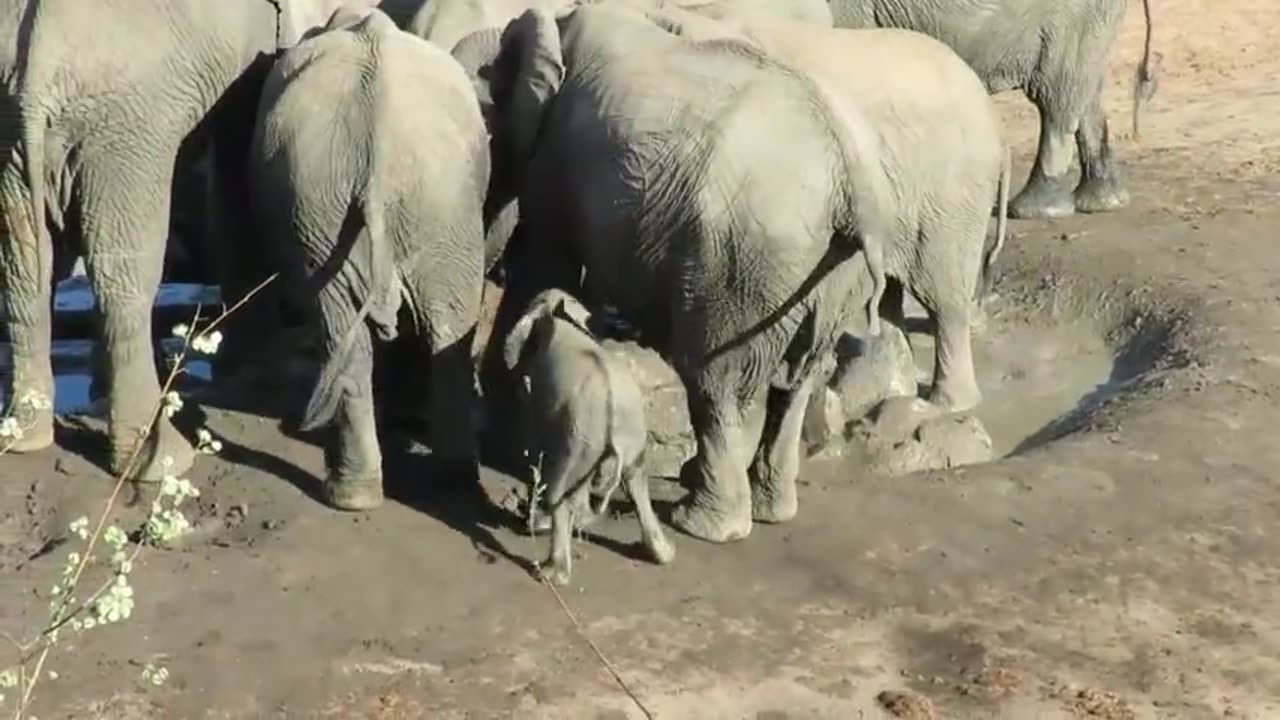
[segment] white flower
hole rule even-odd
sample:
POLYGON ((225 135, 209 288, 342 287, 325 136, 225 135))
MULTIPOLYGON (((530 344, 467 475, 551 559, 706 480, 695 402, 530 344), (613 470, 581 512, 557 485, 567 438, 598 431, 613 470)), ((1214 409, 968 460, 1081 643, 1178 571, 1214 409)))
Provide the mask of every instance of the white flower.
POLYGON ((23 436, 23 429, 16 418, 11 416, 0 419, 0 438, 9 439, 15 441, 20 440, 23 436))
POLYGON ((186 324, 178 324, 173 327, 172 332, 172 336, 180 338, 186 338, 190 332, 190 327, 186 324))
POLYGON ((198 352, 210 355, 216 354, 223 337, 222 333, 217 330, 212 331, 212 332, 200 335, 191 341, 191 347, 198 352))
POLYGON ((47 674, 48 680, 58 680, 59 675, 56 671, 50 670, 47 674))
POLYGON ((130 617, 134 606, 133 589, 128 585, 126 576, 117 575, 115 584, 110 587, 109 591, 98 599, 94 606, 94 610, 99 622, 105 624, 119 622, 130 617))
POLYGON ((88 535, 88 518, 85 516, 81 516, 68 525, 70 533, 76 534, 81 539, 87 539, 88 535))
MULTIPOLYGON (((169 391, 162 397, 162 410, 165 416, 171 418, 183 407, 183 402, 181 397, 176 391, 169 391)), ((171 458, 168 462, 172 463, 171 458)))
POLYGON ((158 667, 148 662, 144 667, 141 673, 141 679, 144 683, 148 683, 158 687, 164 684, 170 674, 167 669, 163 667, 158 667))
POLYGON ((202 428, 197 431, 197 451, 204 454, 215 454, 221 451, 222 447, 221 441, 214 438, 211 432, 208 429, 202 428))
POLYGON ((124 546, 128 541, 128 536, 122 529, 115 525, 112 525, 105 530, 103 537, 104 541, 110 546, 118 550, 124 546))
POLYGON ((166 474, 163 478, 160 489, 160 496, 173 496, 178 493, 179 481, 176 476, 166 474))

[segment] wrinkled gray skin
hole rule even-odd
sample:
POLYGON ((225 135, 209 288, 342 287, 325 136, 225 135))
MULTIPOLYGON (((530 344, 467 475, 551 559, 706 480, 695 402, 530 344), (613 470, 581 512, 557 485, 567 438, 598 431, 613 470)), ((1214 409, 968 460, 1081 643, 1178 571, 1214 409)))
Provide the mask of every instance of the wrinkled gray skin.
MULTIPOLYGON (((122 472, 161 400, 151 340, 150 311, 162 272, 175 160, 184 138, 203 125, 227 138, 223 148, 247 147, 256 84, 273 53, 294 43, 307 28, 325 23, 338 3, 334 0, 229 0, 177 3, 166 0, 5 0, 0 6, 0 79, 4 84, 0 128, 0 192, 4 229, 0 250, 0 283, 9 288, 9 328, 14 346, 14 370, 10 398, 34 391, 52 399, 54 390, 50 356, 52 287, 55 243, 84 256, 101 312, 110 399, 110 466, 122 472)), ((191 445, 163 417, 133 467, 138 478, 153 481, 162 475, 162 459, 172 459, 168 472, 182 473, 194 459, 191 445)), ((13 452, 37 451, 53 444, 52 412, 40 411, 21 417, 28 430, 13 452)), ((224 188, 241 184, 235 176, 224 188)))
MULTIPOLYGON (((551 12, 564 12, 575 6, 591 4, 599 0, 426 0, 408 23, 406 30, 451 50, 460 39, 483 29, 504 27, 526 10, 537 6, 551 12)), ((676 7, 713 18, 734 17, 781 17, 831 26, 833 19, 826 0, 671 0, 621 0, 639 8, 654 9, 676 7)))
POLYGON ((429 347, 431 367, 430 409, 435 456, 445 458, 448 471, 460 471, 479 479, 474 444, 469 422, 474 384, 470 348, 479 314, 484 270, 483 204, 489 173, 487 132, 469 80, 449 54, 400 30, 379 10, 355 22, 340 11, 330 24, 335 27, 288 50, 267 75, 249 168, 257 214, 267 235, 290 249, 290 280, 316 288, 327 357, 303 420, 304 430, 332 423, 334 433, 326 449, 328 503, 343 510, 367 510, 383 502, 381 459, 375 428, 372 381, 373 338, 394 339, 401 305, 407 306, 415 335, 429 347))
MULTIPOLYGON (((693 489, 672 517, 676 526, 697 537, 720 543, 745 538, 755 520, 780 523, 795 516, 801 421, 818 364, 851 314, 878 305, 850 292, 856 278, 876 275, 873 262, 886 232, 888 193, 874 130, 856 107, 742 42, 692 42, 619 5, 585 6, 558 20, 539 8, 524 13, 501 34, 479 33, 461 41, 454 53, 470 69, 511 170, 528 166, 520 207, 522 225, 507 258, 509 296, 518 308, 544 287, 578 288, 584 266, 589 295, 608 301, 674 366, 687 390, 698 450, 681 472, 693 489)), ((511 320, 500 311, 494 330, 502 335, 511 320)))
MULTIPOLYGON (((1100 212, 1126 207, 1130 197, 1112 152, 1101 94, 1110 51, 1128 0, 829 0, 837 28, 896 27, 923 32, 948 44, 975 70, 991 94, 1020 88, 1038 109, 1041 123, 1038 152, 1026 184, 1010 204, 1010 216, 1021 218, 1066 216, 1077 212, 1100 212), (1076 150, 1082 171, 1078 183, 1072 183, 1070 172, 1076 150)), ((1134 125, 1136 134, 1138 102, 1153 91, 1150 69, 1150 17, 1147 13, 1147 44, 1135 90, 1134 125)))
MULTIPOLYGON (((643 458, 647 437, 644 397, 627 367, 604 351, 588 329, 589 312, 574 297, 556 288, 539 294, 503 342, 506 365, 527 387, 521 406, 526 451, 531 462, 538 462, 551 514, 552 547, 544 574, 555 584, 566 585, 571 575, 571 530, 586 526, 607 509, 612 493, 623 483, 635 505, 644 545, 654 560, 663 565, 674 560, 675 548, 667 539, 652 508, 643 458), (598 507, 589 506, 592 489, 603 495, 598 507)), ((529 507, 537 528, 537 507, 529 507)))
POLYGON ((693 15, 667 12, 671 29, 695 38, 746 36, 792 67, 822 81, 831 91, 861 107, 879 131, 884 173, 891 179, 894 228, 884 247, 884 271, 894 279, 882 307, 887 318, 902 326, 905 285, 927 310, 935 326, 935 372, 929 400, 949 412, 972 409, 981 401, 971 351, 971 312, 978 289, 986 284, 1007 232, 1005 214, 1009 183, 1008 157, 999 117, 979 78, 948 46, 923 34, 896 29, 855 30, 824 28, 782 20, 709 23, 693 15), (991 204, 997 204, 996 240, 989 252, 985 250, 991 204), (876 67, 874 73, 852 69, 876 67))

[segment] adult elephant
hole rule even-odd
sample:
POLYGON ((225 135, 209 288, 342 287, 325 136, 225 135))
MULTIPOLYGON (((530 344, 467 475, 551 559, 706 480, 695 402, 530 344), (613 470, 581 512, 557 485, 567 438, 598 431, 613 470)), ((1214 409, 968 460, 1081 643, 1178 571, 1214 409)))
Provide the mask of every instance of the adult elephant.
MULTIPOLYGON (((525 12, 505 29, 473 34, 455 46, 455 54, 472 75, 504 162, 499 166, 524 176, 520 198, 521 227, 509 251, 506 308, 524 308, 533 294, 550 285, 578 293, 584 266, 588 294, 608 301, 671 361, 685 385, 698 448, 682 472, 694 488, 672 517, 690 535, 719 543, 745 538, 755 521, 782 522, 795 516, 800 424, 814 377, 843 324, 861 308, 874 326, 879 291, 855 293, 869 275, 883 286, 879 250, 888 230, 888 179, 883 175, 876 132, 857 107, 743 42, 694 42, 667 31, 636 10, 616 4, 582 6, 558 19, 540 7, 525 12)), ((512 317, 500 312, 494 335, 506 337, 512 317)))
MULTIPOLYGON (((1027 183, 1010 203, 1010 214, 1017 218, 1054 217, 1119 209, 1129 204, 1129 194, 1114 156, 1101 98, 1108 57, 1129 0, 992 0, 988 2, 939 2, 935 0, 829 0, 837 28, 893 27, 914 30, 933 36, 950 46, 974 69, 992 94, 1020 88, 1036 107, 1040 117, 1039 147, 1027 183), (1070 171, 1077 150, 1081 173, 1078 182, 1072 183, 1070 171)), ((1138 104, 1153 88, 1150 71, 1151 24, 1148 0, 1143 0, 1147 35, 1134 98, 1134 124, 1136 133, 1138 104)))
POLYGON ((327 31, 288 51, 268 74, 250 158, 250 176, 257 213, 268 236, 287 250, 289 278, 317 287, 326 358, 302 424, 305 430, 332 423, 334 432, 326 447, 326 501, 340 510, 369 510, 383 502, 381 458, 375 425, 372 381, 373 337, 395 338, 399 311, 404 305, 431 371, 430 401, 434 455, 478 481, 478 471, 470 422, 474 383, 470 349, 479 314, 485 261, 483 210, 489 175, 488 136, 470 80, 448 52, 398 29, 384 13, 376 10, 361 19, 338 13, 327 31))
MULTIPOLYGON (((7 43, 0 55, 0 75, 4 83, 0 129, 0 197, 6 232, 0 244, 0 272, 9 291, 9 330, 15 350, 10 398, 33 391, 50 398, 54 393, 50 356, 53 237, 64 237, 84 257, 100 310, 109 377, 111 469, 123 471, 161 399, 151 340, 151 308, 161 275, 170 213, 170 189, 180 145, 194 131, 209 130, 215 138, 226 206, 233 215, 245 204, 241 176, 260 81, 274 54, 329 18, 339 0, 94 0, 9 0, 0 16, 0 35, 7 43)), ((194 456, 190 444, 162 416, 134 468, 138 479, 149 480, 188 468, 194 456)), ((52 411, 39 410, 21 418, 28 430, 12 450, 27 453, 53 444, 52 411)), ((241 288, 227 288, 231 300, 241 288)))
POLYGON ((732 22, 711 22, 690 13, 668 10, 657 14, 655 18, 673 31, 695 39, 734 38, 749 39, 792 68, 821 81, 830 91, 858 105, 875 125, 883 148, 884 173, 891 179, 892 233, 886 238, 884 270, 892 278, 884 304, 886 317, 902 325, 904 290, 909 290, 925 306, 935 327, 935 372, 929 400, 949 411, 964 411, 977 406, 981 398, 971 351, 971 314, 980 285, 986 284, 1005 238, 1010 165, 1000 118, 979 77, 952 49, 925 34, 897 29, 863 29, 820 28, 781 19, 737 19, 732 22), (997 204, 996 240, 988 251, 986 242, 992 204, 997 204), (874 73, 856 69, 878 67, 874 73))
MULTIPOLYGON (((527 9, 538 7, 554 12, 567 10, 571 7, 593 3, 599 0, 426 0, 407 23, 406 30, 450 50, 459 40, 479 30, 504 27, 527 9)), ((832 15, 826 0, 788 0, 782 3, 771 0, 622 0, 644 9, 678 8, 714 18, 737 17, 778 17, 832 26, 832 15)))

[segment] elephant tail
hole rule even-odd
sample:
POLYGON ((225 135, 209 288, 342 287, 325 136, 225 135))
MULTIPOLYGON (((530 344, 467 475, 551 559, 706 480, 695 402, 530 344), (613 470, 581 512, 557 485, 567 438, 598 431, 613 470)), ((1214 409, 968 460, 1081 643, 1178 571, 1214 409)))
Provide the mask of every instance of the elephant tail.
MULTIPOLYGON (((395 318, 399 288, 394 262, 387 256, 388 246, 381 212, 367 198, 359 203, 367 243, 368 273, 363 291, 364 297, 361 306, 331 351, 322 367, 300 424, 300 430, 309 431, 331 422, 344 392, 356 382, 350 378, 352 355, 361 333, 367 331, 367 323, 371 318, 385 340, 394 336, 395 318)), ((348 266, 339 273, 352 273, 352 258, 348 258, 348 266)))
POLYGON ((1136 72, 1133 94, 1132 119, 1133 134, 1135 141, 1140 140, 1139 118, 1141 106, 1155 95, 1156 87, 1156 79, 1151 66, 1152 52, 1152 26, 1150 4, 1150 0, 1143 0, 1143 7, 1145 26, 1145 32, 1142 58, 1136 72))
POLYGON ((1008 205, 1012 178, 1011 167, 1011 148, 1005 147, 1001 171, 998 183, 998 194, 996 224, 996 237, 993 246, 985 253, 982 263, 979 287, 979 302, 989 293, 994 273, 994 265, 1006 241, 1008 230, 1008 205))

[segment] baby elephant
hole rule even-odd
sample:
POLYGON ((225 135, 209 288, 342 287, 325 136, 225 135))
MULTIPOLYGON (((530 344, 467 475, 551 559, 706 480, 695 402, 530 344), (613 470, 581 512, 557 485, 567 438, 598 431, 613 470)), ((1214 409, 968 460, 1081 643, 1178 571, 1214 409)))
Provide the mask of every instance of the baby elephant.
MULTIPOLYGON (((647 436, 643 397, 630 372, 596 342, 586 325, 589 313, 581 303, 563 291, 551 289, 537 295, 505 340, 504 357, 507 368, 517 374, 525 391, 522 400, 525 445, 531 462, 539 464, 553 518, 549 579, 560 586, 568 582, 571 572, 570 534, 575 527, 584 527, 606 510, 613 491, 623 481, 635 505, 644 544, 654 560, 662 565, 673 561, 675 550, 662 531, 652 508, 642 462, 647 436), (591 489, 602 493, 598 508, 590 507, 591 489)), ((531 503, 529 512, 536 517, 536 503, 531 503)))

